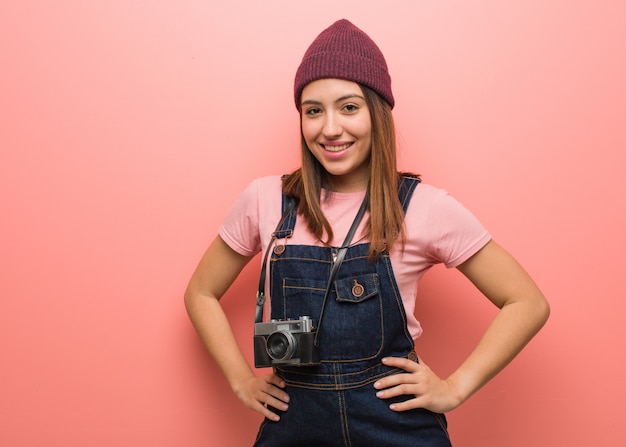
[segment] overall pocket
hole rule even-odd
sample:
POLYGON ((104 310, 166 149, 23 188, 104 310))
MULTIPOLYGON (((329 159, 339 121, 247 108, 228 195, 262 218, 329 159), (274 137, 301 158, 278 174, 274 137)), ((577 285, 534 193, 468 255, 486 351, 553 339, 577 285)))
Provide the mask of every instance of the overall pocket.
MULTIPOLYGON (((383 312, 377 273, 341 277, 336 280, 326 303, 319 336, 321 359, 328 361, 357 361, 372 358, 381 352, 383 341, 383 312)), ((298 278, 283 278, 283 303, 272 303, 272 318, 295 319, 301 316, 308 316, 315 320, 318 326, 327 282, 298 278), (282 309, 276 309, 275 305, 282 305, 282 309)))

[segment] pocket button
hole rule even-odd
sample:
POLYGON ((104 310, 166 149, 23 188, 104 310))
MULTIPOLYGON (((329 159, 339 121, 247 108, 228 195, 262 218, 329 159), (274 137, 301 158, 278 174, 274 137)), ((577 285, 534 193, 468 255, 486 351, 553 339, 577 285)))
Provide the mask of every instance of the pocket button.
POLYGON ((356 280, 354 280, 354 284, 351 291, 352 291, 353 296, 358 297, 356 298, 360 297, 364 294, 365 290, 363 286, 356 280))

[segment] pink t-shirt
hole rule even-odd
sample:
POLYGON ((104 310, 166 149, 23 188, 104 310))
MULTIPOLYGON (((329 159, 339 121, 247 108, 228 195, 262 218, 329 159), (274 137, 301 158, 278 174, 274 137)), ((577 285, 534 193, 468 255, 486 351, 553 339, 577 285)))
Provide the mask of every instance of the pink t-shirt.
MULTIPOLYGON (((421 335, 422 330, 418 320, 414 315, 418 280, 429 268, 440 262, 449 268, 456 267, 472 256, 490 240, 491 236, 475 217, 464 207, 445 191, 426 184, 420 183, 415 190, 407 210, 405 219, 406 241, 403 252, 399 241, 391 251, 390 256, 394 274, 405 308, 410 333, 415 339, 421 335)), ((281 176, 270 176, 254 180, 237 199, 219 230, 219 235, 231 248, 240 254, 250 256, 265 251, 278 222, 281 218, 281 176)), ((321 203, 322 210, 333 228, 334 238, 328 245, 341 246, 365 195, 363 191, 354 193, 341 193, 331 192, 329 197, 321 203)), ((295 226, 293 236, 277 243, 323 246, 308 230, 307 226, 299 215, 295 226)), ((364 242, 363 229, 368 218, 366 213, 352 243, 364 242)))

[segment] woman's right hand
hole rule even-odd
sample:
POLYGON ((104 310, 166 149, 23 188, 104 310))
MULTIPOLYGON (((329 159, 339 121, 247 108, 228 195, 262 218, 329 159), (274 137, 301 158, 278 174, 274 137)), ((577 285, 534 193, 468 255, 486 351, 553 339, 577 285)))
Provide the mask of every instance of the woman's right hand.
POLYGON ((204 254, 190 281, 185 294, 185 304, 192 322, 204 344, 224 374, 236 395, 247 407, 260 413, 270 420, 277 421, 281 418, 267 407, 281 411, 288 409, 289 395, 284 391, 285 385, 283 380, 272 373, 256 377, 240 349, 229 322, 219 300, 252 257, 239 254, 230 248, 218 235, 204 254))
POLYGON ((272 407, 278 410, 285 411, 288 409, 289 396, 284 390, 286 385, 284 381, 274 373, 270 373, 262 376, 253 376, 247 379, 234 391, 238 398, 249 408, 262 414, 263 416, 272 421, 280 421, 280 416, 270 410, 268 407, 272 407))

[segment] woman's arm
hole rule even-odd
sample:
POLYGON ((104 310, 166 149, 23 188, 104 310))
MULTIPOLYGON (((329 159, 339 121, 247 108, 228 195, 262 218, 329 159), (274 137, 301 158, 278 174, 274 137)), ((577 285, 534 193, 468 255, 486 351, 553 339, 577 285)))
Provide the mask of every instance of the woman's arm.
POLYGON ((273 420, 278 420, 278 416, 267 408, 266 404, 281 410, 287 410, 288 395, 282 390, 286 384, 273 373, 257 378, 241 352, 219 300, 251 258, 243 256, 234 251, 218 236, 204 254, 190 281, 185 294, 185 305, 191 320, 202 341, 224 374, 235 394, 248 407, 273 420))
POLYGON ((506 366, 532 338, 546 322, 549 315, 549 305, 536 284, 512 256, 492 241, 457 268, 472 281, 481 292, 500 309, 475 348, 457 370, 445 380, 440 379, 423 363, 418 364, 402 358, 383 359, 385 364, 404 369, 407 373, 387 377, 375 383, 375 388, 381 390, 376 394, 382 399, 400 395, 412 395, 416 397, 390 407, 394 410, 401 411, 420 407, 439 412, 445 412, 457 407, 466 400, 506 366))

